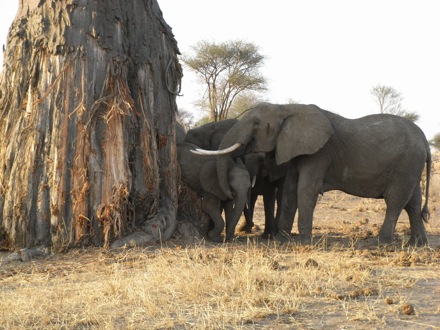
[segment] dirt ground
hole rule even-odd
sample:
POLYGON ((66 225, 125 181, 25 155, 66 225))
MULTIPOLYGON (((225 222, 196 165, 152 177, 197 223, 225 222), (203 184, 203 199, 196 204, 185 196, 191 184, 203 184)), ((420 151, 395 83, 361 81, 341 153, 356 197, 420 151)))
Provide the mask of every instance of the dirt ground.
MULTIPOLYGON (((408 217, 403 211, 396 228, 396 243, 384 249, 378 248, 377 235, 385 215, 385 204, 382 200, 364 199, 338 192, 329 192, 319 198, 314 217, 314 245, 322 245, 324 250, 345 249, 354 249, 355 254, 360 254, 365 256, 366 263, 377 272, 389 272, 391 276, 410 280, 411 284, 395 287, 384 284, 382 296, 389 297, 407 297, 409 304, 419 311, 413 315, 406 315, 400 310, 391 312, 387 309, 390 305, 379 300, 372 300, 371 308, 375 310, 375 315, 381 315, 382 319, 376 323, 364 315, 347 319, 347 313, 351 311, 336 310, 324 304, 316 304, 312 301, 305 312, 300 314, 299 319, 304 318, 296 325, 300 328, 315 329, 440 329, 440 211, 437 207, 438 200, 430 206, 431 213, 430 221, 426 225, 430 246, 427 252, 422 249, 415 253, 403 246, 410 234, 408 217)), ((285 329, 292 328, 286 324, 285 329)))
MULTIPOLYGON (((303 292, 294 309, 270 312, 270 308, 279 297, 271 298, 271 292, 262 300, 269 311, 238 320, 225 317, 220 323, 207 317, 202 326, 188 316, 181 316, 179 322, 173 313, 166 314, 169 319, 166 324, 152 319, 139 319, 122 316, 111 320, 111 328, 120 329, 128 328, 141 329, 151 324, 151 328, 166 329, 212 328, 239 329, 440 329, 440 231, 439 184, 437 179, 433 184, 432 200, 430 204, 431 218, 426 226, 430 243, 429 247, 412 249, 404 246, 404 242, 409 238, 409 220, 403 212, 396 227, 396 242, 388 247, 378 246, 376 237, 385 215, 385 204, 380 200, 358 198, 339 192, 329 192, 319 198, 314 217, 314 240, 312 246, 285 245, 272 250, 273 242, 262 240, 260 236, 264 228, 264 216, 261 200, 257 204, 253 234, 238 233, 235 242, 224 244, 205 242, 202 248, 198 247, 190 248, 196 250, 203 262, 211 262, 217 258, 216 253, 236 251, 248 251, 250 241, 267 256, 273 259, 274 269, 279 272, 287 271, 308 273, 311 267, 322 273, 318 283, 309 285, 309 291, 303 292), (341 273, 342 279, 332 273, 332 264, 343 263, 345 268, 351 267, 364 276, 357 285, 348 269, 341 273), (328 274, 333 274, 326 282, 328 274)), ((19 328, 52 328, 101 329, 109 327, 100 323, 103 318, 95 317, 93 322, 75 319, 70 312, 59 312, 58 319, 66 318, 63 322, 51 320, 41 324, 38 314, 33 316, 30 321, 11 320, 8 324, 7 320, 19 312, 4 312, 5 306, 11 305, 11 301, 6 299, 6 294, 14 293, 16 299, 26 299, 26 294, 19 290, 32 284, 34 276, 60 277, 75 276, 73 281, 82 281, 80 274, 92 269, 119 262, 124 254, 124 260, 130 260, 129 269, 146 267, 151 259, 145 259, 145 251, 155 251, 157 256, 163 248, 163 259, 168 255, 181 258, 190 254, 180 239, 176 237, 167 242, 148 246, 146 250, 126 249, 110 251, 102 249, 73 250, 61 255, 37 258, 29 262, 5 262, 9 252, 0 251, 0 311, 0 329, 19 328)), ((173 262, 169 261, 171 272, 173 272, 173 262)), ((91 272, 89 279, 99 275, 91 272)), ((111 276, 115 277, 114 270, 109 270, 111 276)), ((292 294, 298 293, 291 289, 292 294)), ((39 295, 38 289, 34 294, 39 295)))

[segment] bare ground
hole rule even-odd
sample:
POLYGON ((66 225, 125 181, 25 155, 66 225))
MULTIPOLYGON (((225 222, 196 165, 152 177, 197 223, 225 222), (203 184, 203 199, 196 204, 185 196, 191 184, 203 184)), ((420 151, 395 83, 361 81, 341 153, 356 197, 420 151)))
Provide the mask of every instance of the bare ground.
POLYGON ((431 219, 427 226, 430 246, 425 248, 408 248, 403 245, 409 237, 409 221, 403 213, 397 226, 395 244, 386 247, 378 246, 376 236, 384 217, 384 201, 358 198, 338 192, 327 193, 319 200, 315 213, 313 246, 281 244, 259 238, 264 226, 261 202, 257 205, 256 226, 252 234, 239 233, 235 241, 227 244, 219 244, 202 241, 187 245, 178 236, 166 242, 136 248, 107 250, 99 248, 79 249, 48 257, 36 258, 28 262, 12 261, 6 263, 8 252, 0 252, 0 329, 191 329, 440 329, 440 227, 438 181, 433 181, 434 191, 430 207, 431 219))

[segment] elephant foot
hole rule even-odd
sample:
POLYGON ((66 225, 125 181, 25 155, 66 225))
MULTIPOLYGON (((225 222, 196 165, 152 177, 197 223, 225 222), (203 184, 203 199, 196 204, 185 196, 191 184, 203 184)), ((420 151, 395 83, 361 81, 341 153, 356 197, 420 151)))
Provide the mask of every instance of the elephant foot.
POLYGON ((290 233, 283 231, 279 231, 274 237, 275 240, 281 243, 286 243, 292 241, 292 237, 291 237, 290 233))
POLYGON ((234 240, 235 236, 236 238, 235 234, 231 235, 227 235, 225 239, 225 242, 230 242, 230 241, 234 240))
POLYGON ((209 232, 208 235, 209 239, 214 242, 223 243, 224 241, 224 240, 222 236, 211 232, 209 232))
POLYGON ((269 232, 264 231, 261 237, 264 239, 276 239, 276 235, 277 236, 274 232, 271 232, 267 231, 269 232))
POLYGON ((422 247, 427 246, 429 245, 428 238, 425 236, 415 236, 411 235, 410 240, 404 245, 409 246, 422 247))
POLYGON ((391 244, 395 241, 394 236, 391 232, 391 234, 382 230, 379 233, 378 239, 379 245, 387 245, 391 244))
POLYGON ((254 223, 245 223, 244 225, 239 228, 240 233, 241 232, 245 232, 248 233, 248 234, 252 232, 252 228, 254 227, 254 223))
POLYGON ((311 245, 312 243, 312 235, 310 234, 300 234, 294 237, 294 242, 301 245, 311 245))

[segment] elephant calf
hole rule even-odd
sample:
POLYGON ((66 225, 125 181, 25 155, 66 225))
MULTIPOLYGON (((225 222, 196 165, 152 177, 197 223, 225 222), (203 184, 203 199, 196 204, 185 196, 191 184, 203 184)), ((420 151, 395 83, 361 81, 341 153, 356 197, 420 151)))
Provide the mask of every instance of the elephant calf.
POLYGON ((177 144, 178 156, 178 162, 180 166, 183 181, 190 187, 195 190, 202 199, 202 208, 204 212, 208 214, 214 223, 214 228, 208 232, 208 236, 211 240, 219 242, 223 241, 221 234, 224 228, 224 221, 222 217, 222 211, 225 210, 226 226, 226 240, 230 240, 234 235, 236 226, 248 200, 249 190, 251 184, 249 174, 239 158, 235 163, 229 156, 227 174, 228 180, 233 193, 233 197, 228 199, 222 190, 218 181, 216 162, 216 157, 204 157, 190 152, 198 146, 188 143, 177 144))

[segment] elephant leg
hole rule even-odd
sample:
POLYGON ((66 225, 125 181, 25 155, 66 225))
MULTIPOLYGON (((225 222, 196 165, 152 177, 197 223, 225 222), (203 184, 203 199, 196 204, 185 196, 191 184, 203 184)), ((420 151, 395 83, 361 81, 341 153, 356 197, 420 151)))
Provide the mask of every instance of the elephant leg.
MULTIPOLYGON (((224 204, 223 202, 226 221, 226 234, 225 241, 229 241, 230 240, 234 237, 235 233, 235 228, 237 223, 232 219, 229 215, 233 213, 233 203, 231 200, 227 200, 224 204)), ((238 218, 237 221, 238 223, 238 218)))
POLYGON ((293 225, 293 221, 297 210, 298 202, 298 171, 294 166, 290 166, 285 178, 284 186, 281 194, 282 202, 278 207, 280 208, 279 214, 278 225, 278 233, 276 236, 277 239, 282 241, 290 239, 290 235, 293 225))
POLYGON ((410 224, 411 230, 411 235, 410 239, 406 244, 413 246, 421 246, 428 245, 428 240, 426 230, 423 222, 422 215, 421 211, 422 197, 421 189, 419 184, 417 184, 414 190, 413 196, 405 207, 405 209, 409 217, 410 224))
POLYGON ((379 235, 379 243, 386 244, 391 244, 394 240, 394 233, 398 218, 401 212, 402 208, 391 207, 387 204, 387 208, 384 222, 380 230, 379 235))
POLYGON ((208 232, 208 236, 210 240, 217 242, 223 242, 223 238, 222 238, 221 234, 224 228, 225 222, 221 215, 221 201, 217 197, 207 194, 202 201, 202 210, 210 216, 214 223, 214 228, 208 232))
POLYGON ((275 211, 276 189, 275 184, 271 182, 268 177, 265 177, 264 182, 264 192, 263 197, 265 216, 265 227, 264 231, 262 235, 263 238, 268 239, 269 237, 273 237, 274 233, 274 220, 275 222, 274 215, 275 211))
POLYGON ((322 189, 325 171, 322 166, 313 166, 312 162, 307 162, 299 169, 298 186, 298 209, 299 213, 298 218, 298 223, 299 239, 301 243, 310 244, 312 240, 313 216, 319 193, 322 189))
MULTIPOLYGON (((276 209, 275 218, 273 223, 273 227, 272 231, 274 236, 276 236, 279 232, 279 221, 282 205, 282 198, 284 182, 284 179, 279 179, 278 181, 277 179, 275 186, 277 187, 275 188, 276 194, 276 209)), ((292 220, 292 227, 293 225, 294 219, 296 211, 296 208, 294 209, 292 220)))
MULTIPOLYGON (((404 182, 405 185, 399 182, 398 184, 394 184, 388 188, 384 198, 387 208, 385 218, 382 226, 379 233, 379 243, 388 244, 392 243, 394 240, 394 234, 396 225, 401 212, 404 208, 413 198, 413 192, 416 188, 408 190, 408 183, 404 182)), ((417 203, 417 200, 414 201, 417 203)), ((420 213, 420 206, 419 211, 420 213)))
POLYGON ((385 193, 384 198, 387 208, 385 215, 385 219, 379 232, 379 243, 386 244, 391 244, 394 240, 394 231, 396 227, 397 221, 403 209, 409 202, 411 195, 409 194, 405 194, 406 189, 397 185, 389 187, 386 194, 385 193))
POLYGON ((244 225, 241 229, 241 231, 245 231, 247 233, 251 233, 253 226, 254 226, 253 219, 255 204, 259 194, 251 192, 251 195, 249 203, 247 207, 246 206, 243 212, 246 221, 244 225))
POLYGON ((312 240, 313 216, 315 207, 317 202, 318 192, 308 191, 304 191, 300 190, 298 194, 298 207, 299 211, 298 222, 298 227, 299 237, 300 243, 311 244, 312 240))

